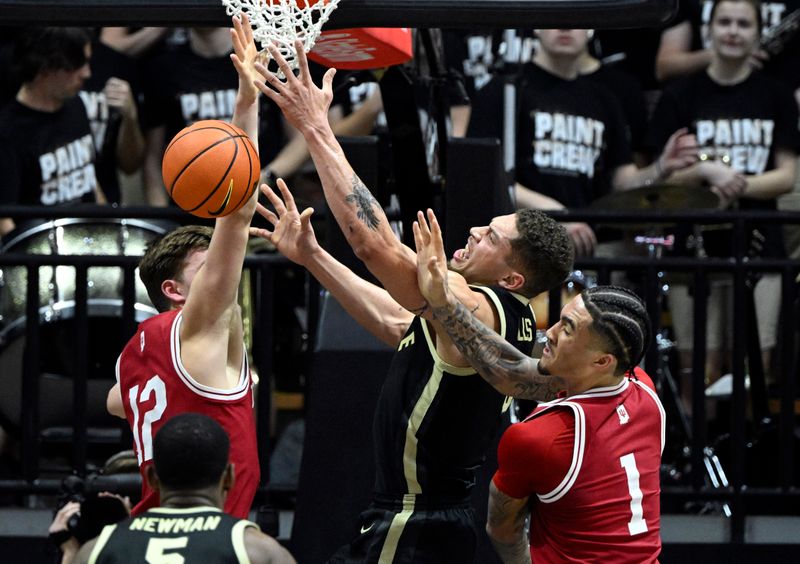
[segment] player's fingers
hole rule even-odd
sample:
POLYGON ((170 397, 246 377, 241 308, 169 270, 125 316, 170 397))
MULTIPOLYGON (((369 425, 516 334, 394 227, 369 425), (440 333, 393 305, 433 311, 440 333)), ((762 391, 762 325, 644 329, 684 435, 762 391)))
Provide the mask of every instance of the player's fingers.
POLYGON ((256 209, 257 213, 263 217, 273 225, 275 225, 279 218, 270 210, 261 204, 257 202, 256 205, 256 209))
POLYGON ((334 77, 336 73, 336 68, 331 68, 326 71, 323 77, 322 83, 322 87, 323 91, 328 92, 332 92, 332 85, 334 77))
MULTIPOLYGON (((286 90, 285 86, 277 76, 269 70, 265 64, 261 62, 255 62, 254 67, 260 75, 264 78, 265 84, 269 84, 274 90, 281 94, 286 90)), ((272 52, 270 51, 270 56, 272 56, 272 52)))
POLYGON ((309 83, 313 82, 311 76, 303 41, 298 38, 294 40, 294 45, 300 73, 300 80, 305 83, 309 83))
POLYGON ((269 53, 276 62, 283 74, 287 83, 296 82, 297 80, 289 64, 280 52, 275 43, 268 45, 269 53))
POLYGON ((441 249, 442 243, 442 235, 441 228, 439 224, 436 216, 432 209, 428 209, 428 218, 430 222, 431 228, 431 237, 434 243, 441 249))
POLYGON ((305 227, 309 225, 312 214, 313 216, 314 210, 312 207, 308 207, 300 214, 299 218, 301 226, 305 227))
POLYGON ((426 220, 424 215, 422 211, 417 211, 417 219, 418 227, 420 234, 422 244, 427 244, 430 239, 430 231, 426 220))
POLYGON ((288 188, 285 182, 282 178, 277 178, 277 185, 283 199, 285 206, 288 211, 296 211, 297 207, 293 197, 288 188))
POLYGON ((286 208, 283 201, 278 196, 270 187, 265 184, 262 184, 261 189, 262 193, 267 197, 268 201, 272 204, 276 211, 279 217, 283 216, 286 212, 286 208))
POLYGON ((414 236, 415 248, 418 255, 420 255, 424 250, 426 245, 424 237, 421 232, 421 226, 418 220, 412 223, 412 231, 414 236))

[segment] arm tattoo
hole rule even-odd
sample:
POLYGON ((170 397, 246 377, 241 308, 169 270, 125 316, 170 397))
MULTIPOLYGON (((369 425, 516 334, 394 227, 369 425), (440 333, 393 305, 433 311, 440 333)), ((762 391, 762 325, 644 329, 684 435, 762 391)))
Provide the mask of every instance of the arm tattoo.
POLYGON ((494 331, 490 329, 470 313, 462 303, 458 303, 432 308, 433 316, 441 323, 460 352, 483 378, 500 392, 517 398, 547 401, 556 397, 558 390, 557 380, 549 376, 539 374, 536 361, 519 351, 494 331))
POLYGON ((520 506, 512 516, 511 514, 514 510, 511 504, 516 501, 497 490, 492 489, 489 501, 488 524, 490 528, 500 528, 508 525, 508 516, 512 517, 511 525, 515 533, 513 542, 504 542, 490 535, 490 539, 495 550, 504 563, 523 564, 529 564, 531 559, 526 522, 528 515, 527 505, 520 506))
POLYGON ((354 203, 357 209, 357 217, 372 230, 376 230, 380 223, 380 219, 373 208, 376 205, 380 207, 380 205, 371 193, 362 182, 358 176, 354 174, 352 181, 353 192, 345 197, 346 203, 354 203))

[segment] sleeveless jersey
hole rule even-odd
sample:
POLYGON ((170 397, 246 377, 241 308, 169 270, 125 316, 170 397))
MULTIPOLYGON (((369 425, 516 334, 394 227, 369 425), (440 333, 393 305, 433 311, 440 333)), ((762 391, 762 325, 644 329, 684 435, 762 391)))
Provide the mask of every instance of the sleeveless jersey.
MULTIPOLYGON (((408 494, 426 495, 453 500, 465 500, 475 482, 475 473, 484 460, 484 455, 497 433, 510 400, 499 393, 470 367, 462 368, 447 364, 438 356, 431 328, 426 320, 417 316, 411 324, 394 355, 376 407, 373 431, 375 449, 376 477, 375 492, 380 495, 401 496, 408 494)), ((528 299, 499 288, 472 287, 485 293, 499 313, 500 323, 499 334, 525 354, 530 354, 534 345, 535 321, 528 299)))
MULTIPOLYGON (((529 418, 520 424, 535 429, 537 419, 552 410, 570 410, 574 418, 575 438, 571 464, 562 481, 552 491, 532 496, 531 527, 531 553, 533 562, 599 562, 632 563, 655 562, 661 549, 660 530, 660 466, 665 437, 665 412, 654 390, 641 381, 625 378, 617 386, 594 389, 571 397, 540 405, 529 418)), ((524 448, 524 442, 520 442, 517 448, 524 448)))
POLYGON ((180 327, 183 319, 180 310, 173 310, 158 315, 143 322, 118 359, 116 370, 126 416, 133 432, 135 448, 143 481, 142 500, 133 510, 134 515, 158 505, 158 494, 149 488, 144 478, 147 466, 152 463, 152 439, 163 424, 173 416, 188 412, 201 413, 213 418, 224 428, 230 439, 230 460, 235 469, 234 485, 225 502, 225 512, 240 518, 247 518, 260 478, 253 401, 252 384, 245 354, 238 384, 228 391, 199 384, 183 366, 180 355, 180 327))
POLYGON ((189 508, 156 508, 113 525, 106 526, 99 536, 89 558, 89 564, 112 564, 134 562, 233 563, 250 563, 243 540, 246 528, 259 528, 255 523, 234 518, 213 507, 193 507, 189 508))

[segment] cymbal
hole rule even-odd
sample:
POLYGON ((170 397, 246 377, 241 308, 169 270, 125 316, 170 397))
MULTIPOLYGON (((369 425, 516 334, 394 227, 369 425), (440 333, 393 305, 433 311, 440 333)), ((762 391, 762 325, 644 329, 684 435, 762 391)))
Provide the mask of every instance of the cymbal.
POLYGON ((594 209, 633 210, 651 210, 655 211, 670 210, 716 208, 719 203, 719 199, 708 187, 699 185, 654 184, 649 186, 613 192, 592 202, 590 207, 594 209))

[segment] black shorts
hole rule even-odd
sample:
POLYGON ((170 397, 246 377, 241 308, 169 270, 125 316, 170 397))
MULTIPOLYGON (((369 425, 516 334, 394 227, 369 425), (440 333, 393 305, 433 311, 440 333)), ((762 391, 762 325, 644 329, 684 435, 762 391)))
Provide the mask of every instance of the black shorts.
POLYGON ((360 517, 361 533, 353 542, 341 548, 329 559, 328 564, 372 563, 419 564, 469 564, 473 561, 476 544, 475 515, 468 502, 460 502, 452 504, 425 504, 417 496, 409 495, 399 499, 376 499, 360 517))

